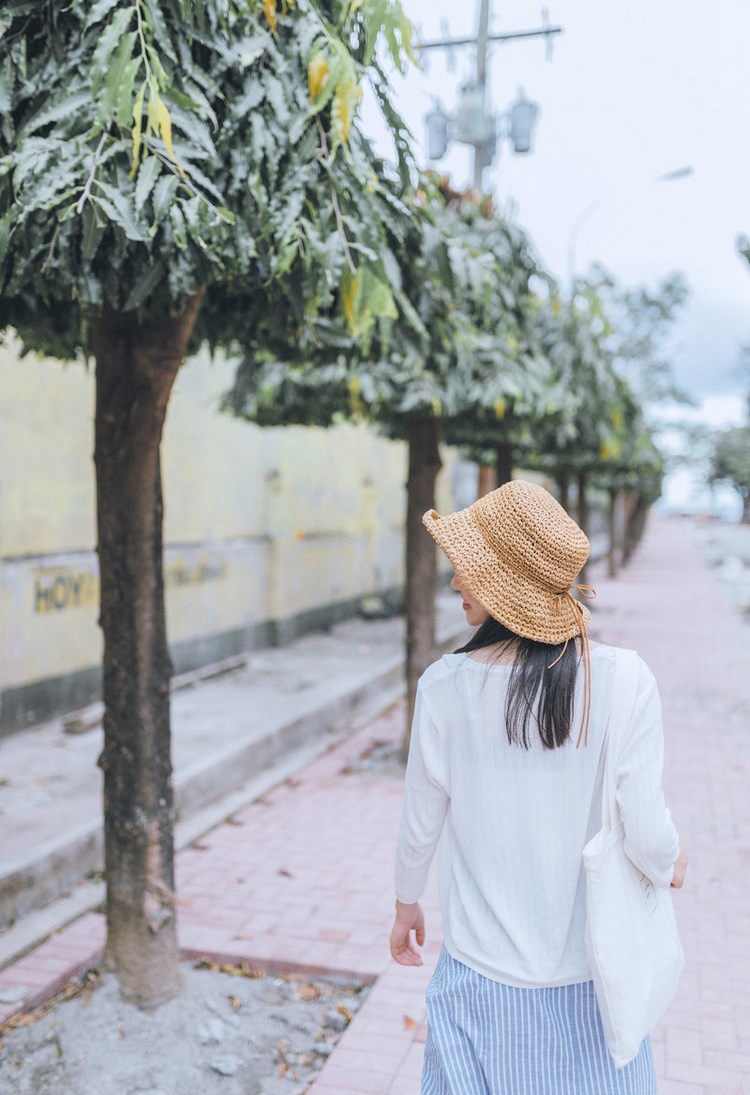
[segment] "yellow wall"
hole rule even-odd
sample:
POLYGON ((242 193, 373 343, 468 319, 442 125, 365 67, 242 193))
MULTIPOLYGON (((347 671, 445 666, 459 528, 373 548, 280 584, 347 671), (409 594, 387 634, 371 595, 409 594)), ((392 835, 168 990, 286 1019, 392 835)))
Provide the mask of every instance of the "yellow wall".
MULTIPOLYGON (((173 645, 240 630, 249 633, 265 620, 284 621, 306 612, 402 583, 402 545, 406 468, 405 445, 382 439, 363 426, 343 426, 329 430, 294 428, 262 430, 218 412, 218 402, 231 380, 232 364, 201 353, 186 363, 179 374, 167 416, 163 449, 168 633, 173 645)), ((94 667, 101 658, 100 634, 96 622, 98 601, 93 464, 94 371, 31 356, 20 359, 12 337, 0 347, 0 691, 94 667)), ((452 509, 447 467, 439 484, 440 506, 452 509)))

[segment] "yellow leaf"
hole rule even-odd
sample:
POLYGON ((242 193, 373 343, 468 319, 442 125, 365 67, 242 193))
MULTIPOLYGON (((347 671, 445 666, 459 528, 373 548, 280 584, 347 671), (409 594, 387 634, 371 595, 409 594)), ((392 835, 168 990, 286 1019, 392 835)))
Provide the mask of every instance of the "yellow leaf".
POLYGON ((497 419, 503 419, 506 409, 506 400, 503 398, 499 398, 496 402, 494 408, 497 419))
POLYGON ((171 117, 165 103, 156 95, 152 95, 148 104, 148 122, 149 128, 154 130, 161 137, 170 156, 175 165, 184 177, 185 173, 181 166, 175 159, 172 142, 172 134, 171 117))
POLYGON ((357 84, 354 75, 348 74, 337 83, 332 106, 332 126, 335 145, 348 142, 355 106, 361 95, 361 91, 357 84))
POLYGON ((156 104, 156 116, 159 132, 162 138, 171 158, 174 159, 172 143, 172 137, 171 118, 168 110, 163 101, 159 98, 156 104))
POLYGON ((263 9, 267 20, 270 26, 272 31, 276 31, 277 23, 276 0, 263 0, 263 9))
POLYGON ((354 311, 358 282, 357 275, 349 276, 349 278, 343 290, 343 309, 348 323, 351 330, 355 330, 355 311, 354 311))
POLYGON ((324 87, 328 77, 329 71, 329 66, 328 61, 323 51, 317 51, 310 60, 308 67, 308 81, 310 96, 313 102, 317 99, 324 87))
POLYGON ((623 424, 623 415, 622 411, 617 407, 613 412, 611 417, 612 419, 612 423, 615 427, 619 429, 623 424))
POLYGON ((602 444, 600 448, 600 458, 602 461, 606 461, 610 459, 612 455, 613 451, 610 442, 605 440, 602 444))

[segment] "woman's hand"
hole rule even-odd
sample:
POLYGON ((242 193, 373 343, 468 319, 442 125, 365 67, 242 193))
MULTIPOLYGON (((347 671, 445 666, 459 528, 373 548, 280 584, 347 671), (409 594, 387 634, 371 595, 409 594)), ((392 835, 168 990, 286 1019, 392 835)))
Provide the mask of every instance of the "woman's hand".
POLYGON ((419 903, 405 904, 396 900, 396 916, 390 939, 390 952, 395 961, 402 965, 419 966, 423 965, 423 960, 411 941, 410 932, 414 930, 417 944, 422 947, 425 939, 424 916, 419 903))
POLYGON ((678 856, 675 862, 673 877, 671 884, 672 888, 680 888, 683 886, 688 860, 687 852, 684 846, 680 843, 678 856))

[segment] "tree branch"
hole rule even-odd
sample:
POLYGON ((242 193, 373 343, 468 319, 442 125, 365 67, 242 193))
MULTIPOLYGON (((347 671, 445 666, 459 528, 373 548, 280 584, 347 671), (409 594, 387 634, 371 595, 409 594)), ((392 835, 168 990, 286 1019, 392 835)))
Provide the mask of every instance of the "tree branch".
MULTIPOLYGON (((345 257, 351 273, 356 274, 356 267, 351 254, 339 204, 335 189, 329 178, 329 184, 338 230, 342 238, 343 242, 345 257)), ((324 156, 329 159, 329 152, 324 129, 318 116, 316 116, 316 124, 321 138, 321 142, 324 156)))
POLYGON ((154 155, 176 175, 178 176, 179 180, 191 190, 194 195, 198 197, 222 220, 226 223, 232 223, 232 221, 201 192, 189 179, 186 175, 182 174, 172 161, 167 157, 154 145, 145 136, 141 139, 149 151, 154 155))
POLYGON ((76 211, 79 215, 82 211, 86 201, 90 196, 95 174, 105 141, 109 133, 109 127, 107 127, 102 134, 99 144, 96 150, 90 172, 86 182, 82 193, 76 206, 76 211))

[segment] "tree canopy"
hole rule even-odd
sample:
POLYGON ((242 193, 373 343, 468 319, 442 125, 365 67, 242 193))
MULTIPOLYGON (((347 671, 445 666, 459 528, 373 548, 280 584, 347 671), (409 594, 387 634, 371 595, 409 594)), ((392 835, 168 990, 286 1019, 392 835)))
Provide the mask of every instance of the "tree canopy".
POLYGON ((274 0, 196 0, 74 0, 65 6, 23 0, 1 11, 0 25, 0 330, 13 325, 25 346, 63 359, 90 352, 90 314, 105 298, 116 309, 156 314, 180 306, 200 287, 209 290, 194 336, 217 344, 231 335, 238 298, 250 323, 283 319, 286 337, 301 335, 319 311, 338 303, 355 320, 394 310, 379 256, 385 221, 406 213, 381 196, 374 156, 353 119, 362 79, 367 74, 396 133, 401 175, 408 173, 408 146, 374 50, 382 32, 393 59, 402 67, 410 50, 410 27, 397 0, 299 0, 278 10, 274 0), (271 304, 276 285, 283 281, 286 306, 280 314, 271 304))
POLYGON ((389 223, 389 249, 382 254, 396 309, 373 325, 370 338, 358 342, 337 317, 318 322, 319 339, 302 347, 278 346, 278 354, 248 338, 226 408, 263 425, 298 423, 328 425, 337 418, 366 418, 391 437, 403 437, 408 418, 427 415, 444 424, 468 415, 475 426, 483 413, 496 421, 512 401, 533 401, 542 392, 533 368, 532 353, 521 326, 524 300, 537 265, 524 230, 501 218, 486 215, 488 209, 454 194, 443 180, 424 175, 414 196, 404 196, 414 215, 406 236, 398 240, 389 223))

